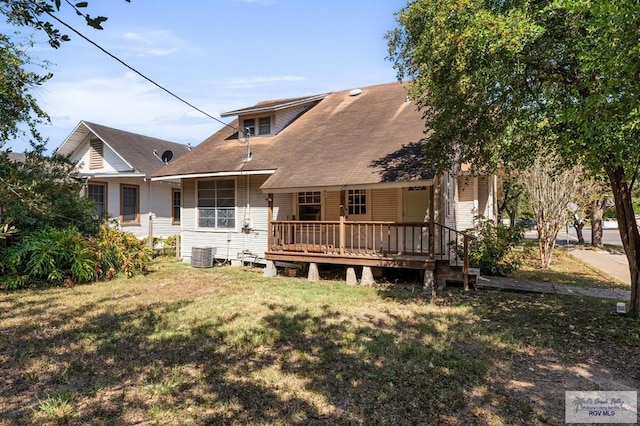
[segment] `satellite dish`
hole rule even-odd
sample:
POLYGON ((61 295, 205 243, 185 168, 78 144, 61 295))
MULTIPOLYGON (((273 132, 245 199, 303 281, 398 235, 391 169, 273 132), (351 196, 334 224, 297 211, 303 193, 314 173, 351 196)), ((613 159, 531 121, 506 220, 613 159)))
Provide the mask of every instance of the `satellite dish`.
POLYGON ((167 150, 163 152, 161 156, 161 160, 166 163, 168 163, 173 157, 173 153, 171 150, 167 150))

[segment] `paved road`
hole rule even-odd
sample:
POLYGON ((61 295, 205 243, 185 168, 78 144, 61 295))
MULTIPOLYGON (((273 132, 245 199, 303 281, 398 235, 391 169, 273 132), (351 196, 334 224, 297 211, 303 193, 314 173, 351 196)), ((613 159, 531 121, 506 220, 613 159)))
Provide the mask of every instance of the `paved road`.
MULTIPOLYGON (((556 243, 560 245, 566 245, 567 241, 571 244, 576 244, 578 240, 574 228, 570 227, 567 234, 566 227, 559 232, 556 243)), ((617 245, 622 247, 619 231, 618 229, 603 229, 603 243, 606 244, 617 245)), ((584 227, 583 230, 583 236, 587 244, 591 244, 591 228, 584 227)), ((531 231, 527 231, 526 236, 527 239, 537 239, 537 234, 535 230, 531 231)))

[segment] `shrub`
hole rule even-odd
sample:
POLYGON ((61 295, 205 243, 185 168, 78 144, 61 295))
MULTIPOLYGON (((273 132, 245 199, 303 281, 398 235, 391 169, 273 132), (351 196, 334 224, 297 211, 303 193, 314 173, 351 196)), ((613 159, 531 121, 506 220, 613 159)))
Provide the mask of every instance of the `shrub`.
POLYGON ((152 250, 147 247, 145 242, 130 233, 106 226, 102 226, 98 236, 90 240, 97 260, 97 277, 100 279, 111 279, 121 271, 126 273, 129 278, 137 271, 144 273, 148 272, 148 265, 152 257, 152 250))
POLYGON ((103 226, 97 237, 85 237, 75 228, 62 229, 47 228, 27 235, 17 243, 0 252, 0 273, 5 277, 0 284, 0 288, 15 289, 33 284, 44 283, 52 285, 83 283, 99 280, 110 279, 123 272, 130 278, 137 272, 146 273, 151 259, 151 250, 132 234, 103 226))
POLYGON ((59 284, 70 278, 74 282, 89 282, 95 279, 94 264, 94 257, 85 239, 76 228, 61 229, 46 228, 23 237, 21 241, 7 249, 2 260, 4 272, 9 276, 7 287, 14 288, 21 287, 30 282, 46 282, 50 284, 59 284))
MULTIPOLYGON (((496 275, 500 276, 509 274, 519 267, 521 262, 521 255, 513 252, 513 249, 524 241, 524 232, 527 225, 526 221, 519 222, 513 226, 509 227, 501 223, 496 224, 494 221, 479 217, 476 226, 467 231, 475 237, 469 240, 469 263, 471 267, 480 268, 482 274, 489 275, 496 275)), ((458 252, 461 256, 463 250, 462 247, 457 247, 458 252)))

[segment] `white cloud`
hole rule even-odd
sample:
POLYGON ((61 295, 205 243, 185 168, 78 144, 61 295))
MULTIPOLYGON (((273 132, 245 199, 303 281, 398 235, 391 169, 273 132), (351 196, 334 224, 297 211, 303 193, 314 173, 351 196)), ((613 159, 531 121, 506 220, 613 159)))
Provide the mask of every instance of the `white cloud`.
MULTIPOLYGON (((51 115, 52 125, 42 129, 44 134, 50 138, 49 149, 53 149, 59 145, 81 120, 90 121, 119 129, 183 143, 198 144, 223 125, 198 112, 130 72, 117 77, 111 78, 91 78, 79 81, 51 82, 39 95, 39 104, 51 115)), ((210 102, 205 105, 197 105, 195 99, 192 103, 213 116, 218 116, 217 110, 225 110, 225 105, 217 105, 210 102)))

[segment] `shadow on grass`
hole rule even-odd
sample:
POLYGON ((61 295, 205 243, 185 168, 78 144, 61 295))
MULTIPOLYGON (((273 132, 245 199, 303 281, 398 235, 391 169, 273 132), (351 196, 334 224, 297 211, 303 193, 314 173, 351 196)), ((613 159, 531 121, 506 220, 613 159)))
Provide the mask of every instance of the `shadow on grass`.
MULTIPOLYGON (((4 299, 5 312, 1 323, 0 371, 6 383, 0 389, 3 417, 16 424, 31 423, 37 402, 56 392, 72 392, 77 410, 69 421, 74 424, 127 424, 153 420, 159 423, 173 421, 198 424, 314 424, 485 424, 492 421, 532 423, 536 420, 531 392, 544 385, 525 375, 517 377, 519 368, 536 363, 522 347, 558 352, 568 334, 550 333, 555 329, 573 326, 586 333, 589 322, 580 316, 583 310, 569 316, 569 303, 563 299, 508 299, 497 293, 469 294, 453 291, 444 295, 437 308, 429 308, 422 296, 391 288, 380 291, 381 301, 353 311, 327 303, 320 307, 279 300, 267 302, 259 318, 252 318, 252 312, 229 312, 185 319, 179 315, 198 308, 192 300, 158 302, 112 310, 102 299, 72 309, 50 298, 41 306, 4 299), (516 379, 533 385, 518 390, 510 385, 516 379)), ((610 333, 613 322, 603 328, 588 328, 600 338, 610 333)), ((560 415, 556 407, 551 407, 550 416, 560 415)))

